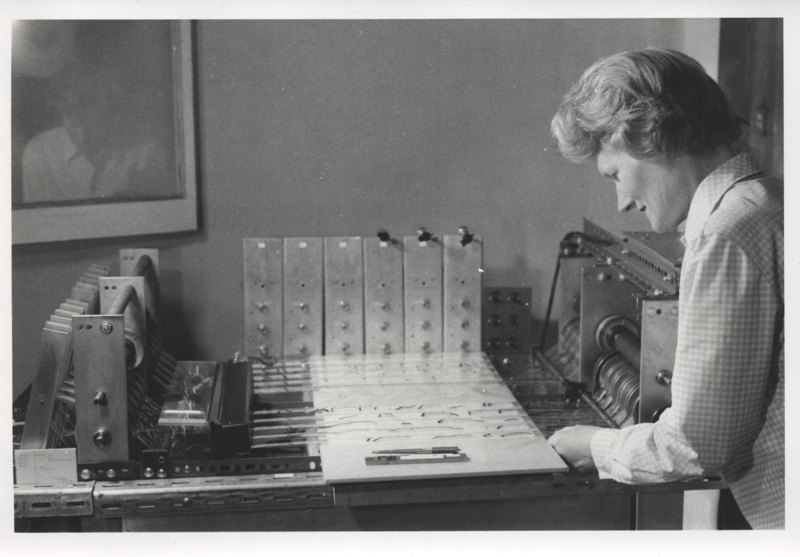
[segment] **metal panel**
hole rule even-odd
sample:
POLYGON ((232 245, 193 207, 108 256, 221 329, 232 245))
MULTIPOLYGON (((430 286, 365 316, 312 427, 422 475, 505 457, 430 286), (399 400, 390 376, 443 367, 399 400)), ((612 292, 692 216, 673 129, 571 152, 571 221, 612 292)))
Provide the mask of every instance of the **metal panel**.
POLYGON ((671 396, 670 383, 676 355, 679 304, 676 296, 671 298, 643 299, 642 306, 640 388, 640 422, 652 421, 664 409, 671 405, 671 396))
POLYGON ((59 388, 68 373, 72 357, 72 350, 71 333, 44 328, 37 366, 37 372, 31 387, 31 394, 26 416, 20 448, 25 449, 43 449, 52 445, 48 440, 56 396, 59 388))
POLYGON ((133 248, 130 249, 120 249, 119 255, 120 261, 120 276, 133 276, 136 265, 140 258, 146 255, 150 257, 155 275, 160 276, 159 249, 133 248))
POLYGON ((145 305, 153 323, 160 323, 161 319, 160 311, 161 301, 159 282, 160 272, 159 251, 155 249, 132 248, 132 249, 120 249, 120 277, 144 276, 143 288, 145 305), (143 271, 136 268, 142 257, 149 257, 151 263, 150 268, 152 272, 143 271))
POLYGON ((324 239, 324 292, 325 352, 329 354, 364 354, 364 289, 362 241, 360 237, 329 237, 324 239))
POLYGON ((126 378, 124 319, 122 315, 76 316, 73 320, 74 329, 73 334, 75 369, 76 413, 78 417, 76 428, 76 437, 79 463, 94 463, 124 461, 128 459, 127 385, 126 378))
POLYGON ((442 282, 443 267, 442 256, 442 244, 438 241, 419 241, 416 236, 403 238, 404 254, 404 289, 405 349, 406 353, 433 353, 442 351, 442 305, 443 301, 442 282))
POLYGON ((321 238, 284 238, 284 357, 316 355, 323 355, 323 243, 321 238))
POLYGON ((466 352, 481 351, 482 256, 483 245, 481 236, 474 236, 471 242, 461 245, 462 236, 444 236, 443 285, 444 294, 443 309, 443 347, 445 352, 466 352))
POLYGON ((403 251, 400 242, 382 241, 377 238, 367 238, 363 240, 364 258, 364 303, 365 325, 365 352, 369 354, 386 353, 402 353, 404 349, 403 272, 403 251))
POLYGON ((251 356, 283 358, 283 240, 278 237, 268 239, 243 239, 244 279, 244 356, 251 356))

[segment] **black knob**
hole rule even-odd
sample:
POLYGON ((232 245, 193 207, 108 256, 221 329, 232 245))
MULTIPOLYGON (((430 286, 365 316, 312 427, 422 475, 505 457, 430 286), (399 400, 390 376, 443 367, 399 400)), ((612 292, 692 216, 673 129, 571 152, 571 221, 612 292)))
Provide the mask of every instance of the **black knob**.
POLYGON ((463 236, 460 242, 462 246, 466 246, 473 241, 474 235, 468 232, 467 227, 463 226, 458 229, 458 232, 463 236))
POLYGON ((104 429, 100 429, 94 434, 93 439, 94 443, 99 447, 108 447, 111 443, 112 438, 111 433, 104 429))
POLYGON ((382 229, 378 231, 377 235, 381 242, 386 242, 390 241, 391 237, 389 233, 386 230, 382 229))
POLYGON ((431 240, 432 238, 432 234, 426 230, 427 229, 421 227, 417 231, 418 237, 418 241, 422 242, 426 242, 431 240))

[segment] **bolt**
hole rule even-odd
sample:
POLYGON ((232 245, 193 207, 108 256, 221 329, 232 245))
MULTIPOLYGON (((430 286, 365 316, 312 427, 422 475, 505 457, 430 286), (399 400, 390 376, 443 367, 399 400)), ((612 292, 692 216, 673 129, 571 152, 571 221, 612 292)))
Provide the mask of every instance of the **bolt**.
POLYGON ((646 313, 647 313, 648 316, 653 317, 656 315, 656 311, 655 308, 651 308, 648 308, 646 313))
POLYGON ((344 310, 347 311, 349 308, 349 303, 343 300, 339 302, 339 306, 344 310))
POLYGON ((385 354, 390 354, 391 352, 391 345, 388 343, 386 343, 382 345, 382 349, 385 354))
POLYGON ((167 472, 165 469, 161 468, 159 469, 158 469, 156 473, 157 477, 162 479, 167 477, 167 472))
POLYGON ((87 480, 91 479, 92 475, 91 470, 85 468, 81 470, 80 475, 81 479, 86 480, 87 480))
POLYGON ((154 477, 155 473, 154 469, 150 467, 146 467, 143 473, 143 474, 145 478, 150 478, 154 477))
POLYGON ((116 476, 117 475, 115 470, 113 468, 109 468, 106 473, 106 476, 110 479, 114 479, 116 476))
POLYGON ((461 342, 460 346, 462 350, 466 352, 469 351, 470 345, 469 341, 465 340, 461 342))
POLYGON ((105 321, 101 323, 100 328, 101 332, 105 334, 109 334, 113 331, 113 327, 111 323, 109 322, 105 321))
POLYGON ((268 329, 266 325, 262 323, 258 325, 258 330, 264 335, 266 335, 268 331, 268 329))

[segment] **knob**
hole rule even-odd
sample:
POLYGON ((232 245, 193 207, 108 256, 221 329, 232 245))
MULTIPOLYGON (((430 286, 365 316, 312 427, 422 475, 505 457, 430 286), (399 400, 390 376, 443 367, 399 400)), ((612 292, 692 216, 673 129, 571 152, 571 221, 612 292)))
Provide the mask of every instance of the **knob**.
POLYGON ((266 335, 268 331, 268 329, 266 325, 262 323, 258 325, 258 330, 264 335, 266 335))
POLYGON ((115 478, 117 474, 115 470, 113 468, 109 468, 106 472, 106 477, 110 479, 114 479, 115 478))
POLYGON ((392 239, 390 235, 386 230, 382 229, 378 231, 377 235, 380 241, 384 242, 388 242, 392 239))
POLYGON ((391 345, 388 343, 386 343, 382 345, 382 349, 385 354, 390 354, 391 352, 391 345))
POLYGON ((473 241, 474 235, 468 232, 467 227, 463 226, 458 229, 459 234, 461 234, 462 238, 460 242, 462 246, 466 246, 473 241))
POLYGON ((106 406, 108 402, 107 397, 107 395, 102 391, 98 391, 93 400, 93 404, 96 406, 106 406))
POLYGON ((421 348, 422 352, 426 353, 430 352, 431 348, 431 346, 429 342, 424 342, 423 344, 422 342, 421 348))
POLYGON ((341 308, 346 311, 347 310, 349 309, 349 303, 343 300, 339 302, 340 309, 341 308))
POLYGON ((155 470, 150 467, 148 467, 144 469, 143 474, 145 478, 153 478, 155 474, 155 470))
POLYGON ((421 227, 417 229, 418 241, 421 242, 426 242, 431 240, 433 236, 432 235, 432 234, 422 227, 421 227))
POLYGON ((671 386, 672 374, 669 370, 662 370, 658 372, 656 378, 657 382, 663 386, 667 387, 671 386))
POLYGON ((420 327, 424 330, 429 330, 431 327, 431 322, 427 320, 424 320, 420 325, 420 327))
POLYGON ((111 444, 112 436, 106 429, 100 429, 94 434, 93 439, 94 443, 99 447, 106 447, 111 444))

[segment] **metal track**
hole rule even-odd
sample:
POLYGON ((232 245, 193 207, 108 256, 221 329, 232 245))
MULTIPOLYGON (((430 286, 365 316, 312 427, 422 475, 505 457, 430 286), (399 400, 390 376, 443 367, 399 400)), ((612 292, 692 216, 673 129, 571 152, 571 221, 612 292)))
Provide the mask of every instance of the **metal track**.
POLYGON ((321 472, 302 474, 282 474, 227 477, 191 478, 109 483, 97 483, 94 490, 96 518, 105 518, 119 516, 136 516, 180 513, 225 512, 240 510, 259 510, 293 508, 333 507, 333 492, 331 487, 325 485, 321 472))

